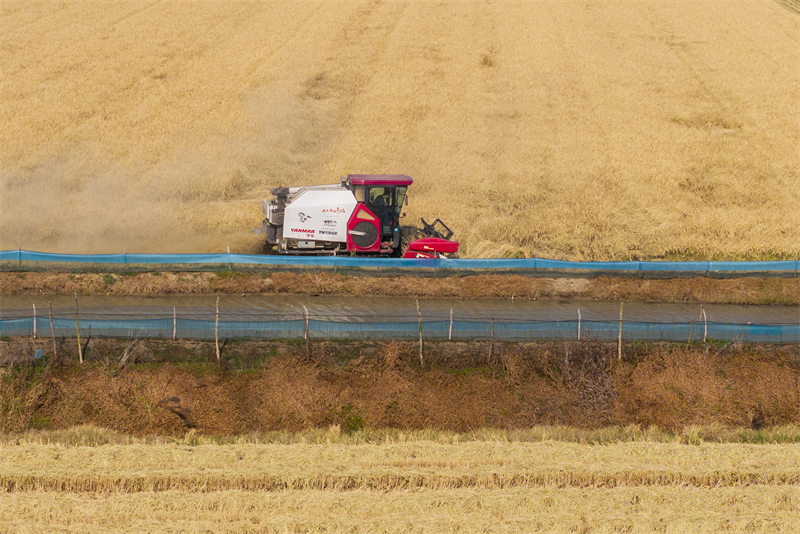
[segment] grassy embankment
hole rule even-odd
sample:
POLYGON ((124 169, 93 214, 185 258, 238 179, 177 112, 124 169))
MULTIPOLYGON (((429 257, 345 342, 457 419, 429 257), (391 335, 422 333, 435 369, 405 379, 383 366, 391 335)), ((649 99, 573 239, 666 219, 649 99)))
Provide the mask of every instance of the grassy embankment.
POLYGON ((403 172, 415 177, 408 219, 439 216, 455 229, 465 257, 520 255, 580 260, 645 259, 794 259, 800 242, 800 206, 797 104, 800 99, 800 17, 773 1, 679 3, 635 1, 586 5, 581 2, 356 2, 157 3, 121 2, 3 2, 0 56, 5 77, 0 99, 0 189, 2 196, 0 248, 71 252, 170 252, 258 251, 262 240, 249 232, 260 222, 260 202, 274 186, 331 183, 349 172, 403 172))
POLYGON ((695 424, 759 428, 796 423, 800 414, 797 346, 751 346, 735 344, 625 344, 619 361, 616 343, 579 342, 559 343, 426 343, 423 366, 415 342, 313 342, 308 359, 301 343, 242 341, 223 344, 218 362, 213 342, 90 339, 84 342, 85 365, 78 365, 76 340, 57 340, 58 358, 54 358, 51 339, 1 339, 0 346, 6 365, 0 385, 0 431, 21 432, 31 429, 62 429, 86 423, 135 434, 181 435, 190 429, 205 435, 231 435, 257 431, 295 431, 339 425, 351 431, 363 428, 420 430, 429 428, 462 432, 488 427, 511 429, 545 425, 564 425, 582 428, 635 425, 678 430, 695 424), (31 359, 37 347, 46 355, 40 360, 31 359))

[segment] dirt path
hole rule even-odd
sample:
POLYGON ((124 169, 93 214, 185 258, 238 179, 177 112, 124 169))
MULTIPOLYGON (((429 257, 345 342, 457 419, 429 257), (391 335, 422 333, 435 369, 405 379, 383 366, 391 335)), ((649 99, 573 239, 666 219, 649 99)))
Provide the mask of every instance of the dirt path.
POLYGON ((752 278, 730 279, 697 278, 685 279, 648 280, 608 277, 588 279, 558 279, 495 275, 439 278, 421 278, 400 276, 391 278, 356 277, 325 273, 315 274, 268 273, 254 274, 224 272, 216 273, 69 274, 63 273, 0 273, 0 295, 45 294, 70 295, 76 292, 83 295, 260 294, 293 294, 485 299, 494 298, 610 300, 713 303, 720 304, 800 305, 800 279, 752 278))

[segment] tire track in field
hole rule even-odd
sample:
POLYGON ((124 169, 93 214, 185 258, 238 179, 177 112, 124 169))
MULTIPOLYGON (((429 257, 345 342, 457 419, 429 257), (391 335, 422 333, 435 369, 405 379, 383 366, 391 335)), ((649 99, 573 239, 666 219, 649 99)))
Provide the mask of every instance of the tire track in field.
MULTIPOLYGON (((56 18, 63 20, 63 24, 59 25, 42 27, 46 33, 51 33, 59 30, 65 26, 72 23, 74 17, 65 17, 61 11, 68 8, 73 8, 82 9, 85 7, 79 3, 74 3, 71 5, 68 4, 57 8, 53 11, 39 16, 23 24, 17 26, 9 27, 8 21, 3 21, 3 28, 2 32, 4 41, 8 40, 9 35, 16 35, 27 31, 29 27, 45 22, 49 19, 56 18)), ((145 5, 139 6, 139 3, 133 4, 137 7, 122 15, 104 24, 111 27, 142 12, 150 9, 164 0, 155 0, 145 5)), ((51 2, 44 3, 50 6, 55 6, 58 4, 51 2)), ((9 2, 4 2, 4 8, 8 9, 9 2)), ((27 3, 19 1, 18 5, 25 6, 27 3)), ((24 8, 15 10, 14 15, 24 9, 24 8)), ((9 16, 3 14, 3 18, 9 16)))
MULTIPOLYGON (((757 137, 752 136, 750 127, 757 119, 758 107, 749 100, 744 88, 748 83, 751 72, 742 73, 744 78, 730 81, 727 85, 721 82, 721 75, 712 74, 728 59, 721 55, 704 54, 702 49, 682 40, 668 41, 670 52, 682 65, 704 97, 700 102, 693 104, 693 115, 681 122, 674 121, 687 127, 718 133, 733 134, 729 139, 732 145, 737 138, 749 137, 743 149, 753 153, 750 162, 768 168, 775 151, 770 145, 774 143, 773 138, 787 135, 785 131, 778 135, 768 130, 757 137), (703 111, 708 104, 713 111, 703 111)), ((757 63, 772 66, 772 70, 776 72, 773 79, 781 79, 777 72, 786 77, 793 75, 783 54, 770 55, 770 47, 759 42, 757 36, 737 29, 729 19, 713 11, 720 8, 718 3, 707 3, 704 7, 708 13, 706 18, 727 29, 726 37, 730 42, 720 41, 731 48, 738 47, 744 50, 739 57, 746 61, 748 55, 757 54, 762 58, 757 63)), ((639 6, 640 12, 656 34, 669 35, 678 30, 676 21, 660 16, 658 11, 643 9, 639 6)), ((746 29, 755 31, 756 25, 751 21, 746 29)), ((800 5, 800 0, 788 0, 788 2, 800 5)), ((716 143, 722 143, 725 137, 718 137, 716 143)), ((701 38, 694 34, 695 39, 701 38)))
MULTIPOLYGON (((331 10, 341 11, 341 6, 334 5, 318 12, 298 34, 297 43, 288 43, 283 51, 291 58, 283 61, 284 67, 266 84, 254 90, 251 105, 255 110, 262 132, 256 134, 278 148, 278 153, 265 158, 255 155, 265 169, 262 182, 245 193, 262 198, 274 185, 319 184, 331 181, 331 173, 324 169, 352 121, 353 110, 360 94, 370 86, 375 73, 373 66, 384 53, 407 8, 405 3, 366 3, 345 5, 354 8, 330 31, 322 36, 324 42, 315 44, 317 62, 304 59, 302 36, 317 33, 320 27, 330 26, 331 10), (273 127, 276 123, 284 126, 279 132, 273 127)), ((266 63, 255 68, 264 71, 266 63)))
POLYGON ((136 16, 155 7, 156 5, 161 4, 164 0, 154 0, 148 4, 137 8, 131 11, 109 23, 112 28, 118 24, 136 16))
MULTIPOLYGON (((266 66, 274 63, 274 58, 279 57, 289 45, 303 35, 308 33, 323 7, 321 3, 296 19, 295 27, 285 41, 276 48, 258 49, 253 58, 245 61, 243 66, 236 71, 227 73, 227 78, 222 87, 218 92, 221 96, 228 95, 234 96, 243 94, 243 88, 253 85, 253 80, 258 79, 259 72, 266 66)), ((213 26, 214 30, 221 27, 222 31, 216 31, 204 48, 201 56, 209 56, 221 54, 229 47, 241 56, 252 51, 243 35, 251 34, 260 17, 251 10, 252 6, 243 6, 233 12, 228 12, 213 26), (241 24, 234 24, 239 30, 232 41, 224 30, 229 26, 228 21, 234 19, 244 18, 241 24)), ((210 101, 204 114, 194 116, 188 121, 190 130, 203 126, 209 114, 219 113, 225 104, 224 100, 214 98, 210 101)), ((220 63, 211 58, 205 58, 207 62, 220 63)))
MULTIPOLYGON (((229 174, 234 188, 233 199, 259 202, 276 185, 314 184, 331 180, 330 173, 321 170, 346 127, 356 98, 368 86, 374 74, 369 68, 385 50, 385 46, 406 8, 405 4, 368 2, 356 4, 314 4, 283 42, 246 62, 240 72, 234 73, 227 85, 230 92, 239 92, 245 99, 245 124, 223 144, 221 158, 229 162, 219 171, 229 174)), ((242 30, 245 36, 256 31, 252 24, 245 24, 242 30)), ((248 37, 237 37, 238 41, 249 42, 248 37)))
MULTIPOLYGON (((18 15, 27 8, 30 8, 29 4, 21 2, 9 3, 11 2, 2 2, 3 13, 0 14, 3 20, 2 27, 2 40, 4 47, 8 45, 9 41, 9 37, 19 34, 33 26, 40 24, 54 17, 58 17, 58 12, 54 10, 48 13, 42 14, 24 23, 17 26, 13 24, 7 19, 14 15, 18 15), (12 12, 9 6, 13 5, 18 8, 12 12)), ((52 7, 56 4, 50 4, 52 7)))
POLYGON ((386 51, 386 46, 408 7, 404 4, 386 3, 387 4, 369 2, 362 7, 346 22, 339 35, 335 38, 325 59, 314 74, 303 82, 304 89, 301 98, 321 101, 331 100, 336 102, 337 116, 346 117, 355 97, 365 88, 369 86, 376 73, 372 67, 386 51))
MULTIPOLYGON (((81 113, 74 127, 78 129, 92 127, 91 123, 96 122, 98 114, 103 114, 105 109, 130 96, 135 101, 140 99, 136 96, 152 92, 166 92, 167 98, 174 90, 169 89, 169 82, 175 78, 181 79, 187 71, 191 71, 191 64, 201 63, 205 54, 217 44, 218 38, 191 43, 188 53, 176 53, 175 43, 183 39, 163 42, 148 60, 143 69, 137 73, 136 77, 117 91, 109 91, 98 97, 89 111, 81 113)), ((114 31, 119 24, 126 23, 134 26, 147 27, 149 16, 144 14, 160 5, 170 7, 160 0, 118 17, 104 25, 107 31, 114 31)), ((226 24, 228 18, 237 16, 245 10, 246 6, 232 2, 232 11, 216 19, 204 32, 206 36, 213 34, 215 30, 226 24)), ((223 103, 215 100, 206 110, 206 114, 212 113, 223 103)), ((197 119, 189 123, 194 124, 197 119)))
POLYGON ((787 9, 797 14, 800 14, 800 0, 775 0, 778 4, 787 9))

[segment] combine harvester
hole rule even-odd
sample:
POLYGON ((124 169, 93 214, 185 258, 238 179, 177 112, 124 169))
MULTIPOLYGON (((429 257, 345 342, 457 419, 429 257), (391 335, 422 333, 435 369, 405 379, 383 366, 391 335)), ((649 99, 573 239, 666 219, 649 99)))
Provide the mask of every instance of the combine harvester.
POLYGON ((408 204, 407 189, 414 182, 411 177, 404 175, 374 175, 352 174, 340 179, 340 184, 286 188, 280 187, 272 190, 273 200, 263 200, 262 210, 265 216, 262 227, 254 230, 256 234, 266 233, 267 248, 276 247, 278 254, 323 254, 334 255, 342 253, 369 256, 386 256, 410 258, 432 258, 457 252, 459 243, 451 240, 453 233, 438 217, 431 225, 421 218, 423 229, 400 225, 402 207, 408 204))

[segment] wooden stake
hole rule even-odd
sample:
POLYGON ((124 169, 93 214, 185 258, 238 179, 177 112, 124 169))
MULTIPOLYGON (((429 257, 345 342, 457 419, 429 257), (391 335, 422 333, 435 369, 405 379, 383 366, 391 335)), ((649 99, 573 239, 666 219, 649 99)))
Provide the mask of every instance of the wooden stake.
POLYGON ((494 314, 491 314, 491 321, 490 338, 490 342, 489 361, 491 362, 493 358, 493 352, 494 330, 494 314))
POLYGON ((453 318, 453 310, 451 307, 450 312, 450 320, 449 329, 448 340, 451 340, 452 338, 453 318))
POLYGON ((622 356, 622 328, 623 312, 623 308, 624 302, 621 302, 620 309, 619 331, 618 338, 618 360, 622 361, 621 360, 622 356))
POLYGON ((51 335, 53 343, 54 356, 54 360, 58 359, 57 347, 55 337, 54 324, 52 312, 52 305, 49 301, 49 320, 51 332, 51 335))
POLYGON ((217 297, 216 301, 215 324, 215 336, 216 356, 219 363, 220 360, 220 352, 218 336, 219 311, 219 297, 217 297))
POLYGON ((304 336, 306 348, 306 358, 310 360, 311 354, 310 346, 309 329, 309 315, 306 306, 303 306, 304 312, 304 323, 305 329, 304 336))
POLYGON ((78 311, 78 296, 76 291, 75 293, 75 316, 76 326, 77 340, 79 356, 79 363, 82 364, 83 360, 82 349, 80 339, 79 314, 78 311))
POLYGON ((175 341, 176 337, 177 322, 176 319, 176 307, 173 307, 173 329, 172 340, 175 341))
POLYGON ((37 335, 36 314, 36 307, 34 303, 33 306, 33 338, 36 339, 37 335))
POLYGON ((579 342, 581 338, 581 313, 579 307, 578 309, 578 327, 577 338, 579 342))
POLYGON ((704 321, 704 332, 703 343, 706 343, 708 326, 707 325, 707 317, 706 313, 702 304, 701 303, 701 308, 702 314, 704 321))
POLYGON ((420 300, 416 299, 416 305, 418 313, 419 319, 419 349, 420 365, 424 367, 423 348, 423 338, 422 321, 422 317, 421 310, 419 305, 419 301, 420 300))

